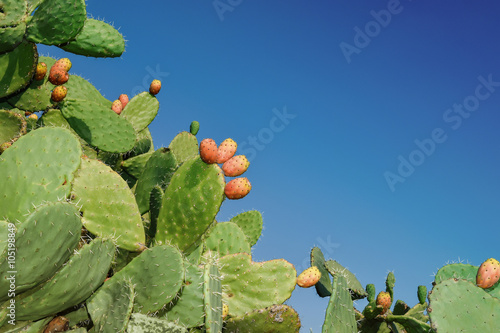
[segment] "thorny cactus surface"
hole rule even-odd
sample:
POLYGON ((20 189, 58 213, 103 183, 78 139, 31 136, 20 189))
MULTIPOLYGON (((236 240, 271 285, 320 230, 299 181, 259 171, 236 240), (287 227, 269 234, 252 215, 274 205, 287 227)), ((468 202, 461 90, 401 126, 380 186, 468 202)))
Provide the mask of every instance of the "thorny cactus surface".
POLYGON ((124 51, 124 39, 118 31, 106 23, 88 18, 84 0, 57 0, 19 1, 7 0, 0 3, 0 185, 0 332, 28 331, 37 332, 53 329, 81 332, 227 332, 249 331, 252 321, 259 321, 258 332, 298 332, 300 325, 297 312, 283 304, 295 288, 296 269, 285 260, 254 262, 250 254, 262 231, 262 214, 254 210, 242 213, 225 222, 216 221, 216 217, 227 196, 226 176, 218 163, 209 164, 201 159, 197 135, 200 123, 192 122, 189 132, 180 132, 168 146, 155 149, 148 127, 159 111, 158 82, 149 90, 132 97, 120 96, 119 104, 108 100, 92 85, 80 77, 70 74, 71 62, 67 57, 59 60, 38 55, 37 43, 57 46, 68 52, 93 57, 119 57, 124 51))

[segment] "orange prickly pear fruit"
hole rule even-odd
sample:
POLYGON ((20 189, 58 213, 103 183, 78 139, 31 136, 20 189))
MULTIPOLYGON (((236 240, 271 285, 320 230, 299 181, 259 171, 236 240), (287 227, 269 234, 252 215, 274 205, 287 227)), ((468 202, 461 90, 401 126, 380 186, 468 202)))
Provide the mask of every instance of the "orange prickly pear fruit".
POLYGON ((61 85, 67 82, 69 78, 69 76, 68 72, 60 68, 55 68, 54 70, 54 66, 50 68, 49 78, 49 82, 55 85, 61 85))
POLYGON ((125 107, 128 103, 129 102, 129 98, 128 95, 124 94, 121 94, 119 97, 119 101, 121 102, 122 106, 122 108, 126 108, 125 107))
POLYGON ((237 145, 235 141, 230 138, 228 138, 222 142, 218 149, 217 161, 215 161, 219 164, 224 163, 232 157, 233 157, 237 149, 237 145))
POLYGON ((387 312, 387 311, 390 307, 392 303, 392 300, 390 294, 387 292, 383 291, 379 293, 376 299, 376 304, 382 306, 383 310, 381 314, 383 314, 387 312))
POLYGON ((244 197, 250 192, 251 188, 251 184, 247 178, 245 177, 239 177, 241 178, 236 178, 232 180, 226 184, 224 192, 227 198, 230 199, 240 199, 244 197))
POLYGON ((217 152, 218 150, 217 145, 213 139, 208 138, 201 141, 199 149, 201 159, 206 163, 208 164, 212 164, 216 163, 217 157, 217 152))
POLYGON ((321 277, 321 273, 317 267, 313 266, 303 271, 297 278, 297 285, 304 288, 308 288, 315 285, 320 279, 321 277))
POLYGON ((500 278, 500 262, 494 258, 490 258, 483 262, 480 266, 477 273, 476 280, 477 286, 484 289, 490 288, 497 283, 500 278))
POLYGON ((56 87, 55 87, 51 94, 51 99, 55 102, 59 102, 63 100, 66 97, 67 93, 67 88, 64 86, 58 86, 56 87))
POLYGON ((239 156, 234 156, 228 160, 223 164, 222 169, 226 177, 236 177, 242 175, 248 168, 250 164, 248 160, 245 155, 237 155, 239 156))
POLYGON ((43 80, 47 72, 47 65, 43 62, 41 62, 37 64, 37 66, 35 74, 35 80, 43 80))
POLYGON ((69 58, 62 58, 58 60, 57 60, 54 65, 53 67, 62 69, 63 70, 68 73, 72 66, 72 64, 69 58))
POLYGON ((112 103, 111 108, 115 113, 119 115, 122 112, 123 108, 122 104, 120 100, 116 100, 112 103))
POLYGON ((157 95, 159 92, 161 88, 161 81, 156 79, 152 81, 150 85, 149 92, 153 95, 157 95))

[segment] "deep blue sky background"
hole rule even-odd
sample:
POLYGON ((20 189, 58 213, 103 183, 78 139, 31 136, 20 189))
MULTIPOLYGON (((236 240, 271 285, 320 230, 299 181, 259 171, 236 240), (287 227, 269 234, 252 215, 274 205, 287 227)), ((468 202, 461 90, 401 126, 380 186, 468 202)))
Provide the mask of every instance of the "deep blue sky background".
MULTIPOLYGON (((188 130, 191 120, 202 123, 198 138, 210 137, 219 142, 230 136, 240 144, 239 153, 254 155, 247 174, 254 188, 244 200, 224 202, 218 220, 224 221, 244 210, 257 209, 263 212, 265 229, 253 252, 255 262, 284 257, 300 270, 307 268, 310 248, 320 245, 327 258, 335 259, 355 273, 363 285, 374 283, 379 291, 383 289, 387 272, 394 271, 396 278, 395 296, 413 305, 417 302, 416 291, 419 284, 431 285, 433 273, 446 262, 462 260, 478 265, 487 258, 499 256, 500 159, 499 154, 500 85, 479 88, 480 100, 478 106, 473 103, 480 76, 500 83, 499 37, 500 27, 498 20, 500 4, 492 0, 475 3, 468 1, 369 1, 233 0, 232 10, 219 16, 211 1, 87 1, 89 15, 115 24, 127 39, 127 51, 120 59, 96 59, 74 56, 72 72, 88 78, 108 99, 115 100, 121 92, 133 95, 148 88, 152 75, 162 80, 163 88, 158 97, 161 109, 151 128, 156 147, 166 146, 179 131, 188 130), (387 171, 397 175, 401 159, 409 160, 410 154, 418 166, 391 190, 384 175, 387 171), (356 27, 364 31, 368 26, 373 37, 347 59, 340 48, 341 42, 355 46, 356 27), (415 140, 428 141, 435 129, 440 129, 445 141, 437 144, 429 156, 416 152, 415 140), (465 100, 474 111, 458 125, 457 118, 445 120, 448 110, 465 100), (394 11, 385 27, 375 24, 371 11, 378 12, 389 7, 394 11), (284 108, 294 118, 278 130, 273 108, 283 113, 284 108), (250 137, 257 137, 260 150, 252 149, 250 137)), ((319 299, 313 289, 296 289, 289 302, 300 314, 304 328, 320 332, 328 299, 319 299)), ((69 55, 51 48, 41 48, 42 53, 60 57, 69 55)))

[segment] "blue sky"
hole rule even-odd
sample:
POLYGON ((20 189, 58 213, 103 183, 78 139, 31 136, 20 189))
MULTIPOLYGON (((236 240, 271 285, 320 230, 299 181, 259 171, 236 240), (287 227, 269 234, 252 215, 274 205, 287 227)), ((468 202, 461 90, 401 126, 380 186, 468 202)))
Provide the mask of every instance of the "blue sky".
MULTIPOLYGON (((88 78, 108 99, 115 100, 122 92, 132 95, 147 89, 152 77, 162 79, 159 114, 150 128, 157 147, 166 146, 179 131, 187 130, 192 119, 201 122, 199 138, 211 137, 219 143, 229 136, 240 144, 239 153, 253 156, 247 175, 254 188, 244 200, 224 202, 218 220, 224 221, 245 210, 256 209, 263 212, 265 229, 253 252, 256 262, 284 257, 300 270, 306 268, 311 247, 320 245, 327 258, 335 259, 355 273, 363 285, 374 283, 379 291, 383 289, 387 272, 394 271, 396 278, 395 296, 413 305, 417 302, 416 291, 419 284, 430 286, 433 273, 446 262, 462 260, 478 265, 487 258, 498 256, 500 205, 499 150, 500 88, 498 3, 491 0, 476 4, 469 1, 306 1, 220 0, 225 11, 216 11, 213 1, 122 1, 87 1, 89 15, 114 24, 127 39, 127 51, 120 59, 96 59, 74 56, 72 72, 88 78)), ((304 328, 320 332, 328 300, 319 298, 313 289, 296 289, 288 303, 299 312, 304 328)), ((40 52, 59 57, 68 55, 53 48, 43 47, 40 52)))

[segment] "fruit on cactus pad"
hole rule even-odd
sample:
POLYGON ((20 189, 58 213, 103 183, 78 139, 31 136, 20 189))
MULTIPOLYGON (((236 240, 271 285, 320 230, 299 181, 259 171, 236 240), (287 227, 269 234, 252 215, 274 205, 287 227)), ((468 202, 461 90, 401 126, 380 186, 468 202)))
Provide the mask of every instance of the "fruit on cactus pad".
POLYGON ((229 308, 227 304, 225 303, 223 303, 222 316, 223 319, 225 319, 229 313, 229 308))
POLYGON ((67 93, 67 88, 64 86, 58 85, 60 86, 55 87, 51 94, 51 97, 52 101, 56 102, 60 102, 61 101, 66 97, 67 93))
POLYGON ((245 155, 237 155, 239 156, 234 156, 228 160, 223 164, 222 169, 226 177, 236 177, 242 175, 248 168, 250 164, 248 160, 245 155))
POLYGON ((233 157, 237 149, 237 145, 235 141, 230 138, 228 138, 222 142, 218 149, 217 161, 215 161, 219 164, 224 163, 230 159, 232 157, 233 157))
POLYGON ((387 311, 390 307, 392 303, 392 300, 390 295, 389 292, 383 291, 379 293, 376 299, 376 304, 382 306, 383 309, 382 314, 386 313, 387 311))
POLYGON ((297 285, 304 288, 308 288, 315 285, 320 279, 321 277, 321 273, 317 267, 313 266, 301 272, 297 278, 297 285))
POLYGON ((152 81, 150 85, 149 92, 153 95, 157 95, 159 92, 161 88, 161 81, 156 79, 152 81))
POLYGON ((49 75, 49 82, 55 85, 61 85, 67 82, 69 78, 69 76, 68 72, 60 68, 56 68, 52 65, 49 75))
POLYGON ((69 72, 72 66, 72 64, 69 58, 62 58, 58 60, 57 60, 53 66, 53 68, 57 69, 61 69, 66 72, 69 72))
POLYGON ((217 151, 218 153, 217 145, 213 139, 207 138, 203 140, 202 140, 200 144, 199 150, 201 159, 206 163, 208 164, 212 164, 216 163, 217 157, 217 151))
POLYGON ((244 197, 249 193, 251 189, 251 185, 249 181, 246 177, 239 177, 241 178, 236 178, 227 183, 225 187, 224 192, 227 198, 230 199, 240 199, 244 197))
POLYGON ((119 115, 122 112, 123 108, 122 102, 120 100, 116 100, 112 102, 111 108, 112 110, 119 115))
POLYGON ((41 62, 37 64, 37 66, 35 74, 35 80, 43 80, 47 72, 47 65, 43 62, 41 62))
POLYGON ((122 104, 122 108, 125 108, 129 101, 129 98, 127 94, 121 94, 118 99, 121 103, 122 104))
POLYGON ((494 258, 490 258, 483 262, 480 266, 477 273, 476 280, 477 286, 484 289, 490 288, 497 283, 500 278, 500 262, 494 258))

